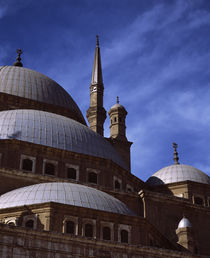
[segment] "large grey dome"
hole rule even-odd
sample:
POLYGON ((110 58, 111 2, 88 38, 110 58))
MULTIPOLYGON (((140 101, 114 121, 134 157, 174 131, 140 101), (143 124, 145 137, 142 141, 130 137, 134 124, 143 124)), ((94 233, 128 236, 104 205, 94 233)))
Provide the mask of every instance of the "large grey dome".
POLYGON ((161 169, 151 176, 146 182, 152 185, 159 185, 172 183, 184 181, 188 181, 187 180, 206 184, 210 184, 210 180, 208 176, 205 173, 198 169, 188 165, 180 164, 175 164, 177 165, 173 165, 165 167, 161 169))
POLYGON ((123 160, 108 141, 101 136, 82 124, 72 119, 59 115, 47 112, 27 109, 28 110, 19 110, 0 111, 0 139, 15 139, 60 149, 102 158, 112 160, 123 168, 128 169, 123 160))
POLYGON ((0 198, 0 208, 7 208, 20 206, 51 202, 55 202, 70 205, 93 209, 122 214, 129 215, 135 215, 126 205, 119 200, 106 193, 93 188, 78 184, 68 183, 55 182, 51 183, 45 183, 33 185, 17 189, 4 194, 0 198))
POLYGON ((80 110, 77 105, 69 94, 57 83, 53 80, 46 76, 36 71, 21 67, 11 66, 0 66, 0 92, 36 101, 66 108, 76 115, 79 121, 85 124, 84 118, 80 110))

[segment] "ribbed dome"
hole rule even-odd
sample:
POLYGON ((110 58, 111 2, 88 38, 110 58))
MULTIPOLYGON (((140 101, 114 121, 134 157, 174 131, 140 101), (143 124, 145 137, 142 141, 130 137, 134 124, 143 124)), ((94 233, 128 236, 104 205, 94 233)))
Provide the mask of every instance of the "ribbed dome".
POLYGON ((206 184, 210 184, 210 180, 208 176, 203 172, 200 170, 188 165, 180 164, 176 164, 178 165, 173 165, 165 167, 161 169, 151 176, 147 181, 150 185, 159 185, 172 183, 184 181, 188 181, 187 180, 206 184))
POLYGON ((121 104, 117 103, 115 104, 111 107, 111 111, 113 109, 125 109, 121 104))
POLYGON ((0 66, 0 92, 40 102, 50 104, 57 106, 63 107, 69 110, 78 118, 77 120, 85 124, 84 118, 80 110, 77 105, 69 94, 57 83, 53 80, 46 76, 36 71, 21 67, 11 66, 0 66))
POLYGON ((7 208, 20 206, 51 202, 55 202, 70 205, 87 208, 128 215, 135 215, 126 205, 119 200, 106 193, 93 188, 78 184, 68 183, 54 182, 52 183, 45 183, 33 185, 17 189, 4 194, 0 198, 0 208, 7 208))
POLYGON ((28 110, 20 110, 0 111, 0 139, 15 139, 60 149, 102 158, 112 160, 123 168, 128 169, 122 159, 109 142, 107 141, 101 136, 82 124, 72 119, 59 115, 47 112, 27 109, 28 110))

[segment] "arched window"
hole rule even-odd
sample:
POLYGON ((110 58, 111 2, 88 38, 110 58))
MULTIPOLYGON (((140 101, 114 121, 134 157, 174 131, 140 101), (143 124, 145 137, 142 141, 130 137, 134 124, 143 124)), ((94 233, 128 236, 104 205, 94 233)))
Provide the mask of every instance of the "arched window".
POLYGON ((91 172, 88 174, 88 182, 97 184, 98 178, 97 177, 97 173, 91 172))
POLYGON ((34 226, 34 221, 32 220, 27 220, 25 224, 25 227, 28 228, 33 228, 34 226))
POLYGON ((200 197, 194 197, 194 200, 195 204, 202 205, 203 205, 203 199, 200 197))
POLYGON ((111 231, 109 227, 104 227, 103 230, 103 240, 111 240, 111 231))
POLYGON ((93 237, 93 225, 89 224, 86 224, 85 227, 85 237, 93 237))
POLYGON ((33 161, 27 158, 25 159, 23 159, 22 164, 22 169, 28 171, 32 171, 33 165, 33 161))
POLYGON ((67 178, 76 180, 76 174, 77 172, 75 168, 68 167, 67 170, 67 178))
POLYGON ((66 221, 66 233, 71 234, 75 234, 75 223, 72 221, 66 221))
POLYGON ((13 222, 9 222, 8 225, 11 226, 15 226, 15 223, 13 222))
POLYGON ((128 243, 128 231, 126 230, 121 230, 121 242, 124 243, 128 243))
POLYGON ((117 180, 115 180, 115 189, 120 189, 121 187, 120 182, 117 180))
POLYGON ((45 165, 45 174, 52 175, 56 174, 55 173, 55 165, 51 163, 46 162, 45 165))

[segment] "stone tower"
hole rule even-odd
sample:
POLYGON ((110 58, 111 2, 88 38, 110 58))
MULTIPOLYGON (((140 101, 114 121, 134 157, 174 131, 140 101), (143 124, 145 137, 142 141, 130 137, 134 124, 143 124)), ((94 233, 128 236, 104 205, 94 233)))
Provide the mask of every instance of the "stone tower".
POLYGON ((111 108, 108 114, 109 114, 110 120, 110 136, 109 140, 115 148, 121 155, 126 163, 129 169, 130 169, 130 147, 132 143, 127 140, 126 133, 126 127, 125 122, 127 114, 127 112, 125 108, 120 104, 119 103, 119 99, 117 96, 117 103, 111 107, 111 108))
POLYGON ((103 129, 104 122, 106 118, 106 111, 103 106, 103 92, 104 90, 102 72, 101 61, 99 43, 99 39, 97 35, 96 38, 96 46, 94 60, 92 75, 92 78, 90 88, 90 106, 87 111, 87 115, 86 115, 91 129, 96 132, 103 136, 104 132, 104 127, 103 129))
POLYGON ((110 122, 110 136, 111 138, 115 138, 121 140, 127 140, 126 135, 126 130, 125 121, 127 113, 127 112, 123 106, 119 104, 119 97, 117 97, 117 103, 113 106, 111 108, 109 112, 110 122))

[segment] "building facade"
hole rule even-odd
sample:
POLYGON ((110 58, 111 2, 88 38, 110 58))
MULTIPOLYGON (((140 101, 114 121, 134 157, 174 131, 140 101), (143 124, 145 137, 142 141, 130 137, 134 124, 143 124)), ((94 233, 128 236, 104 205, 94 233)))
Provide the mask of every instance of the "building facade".
POLYGON ((90 91, 90 105, 87 111, 88 127, 80 109, 69 94, 57 83, 41 73, 25 68, 21 62, 21 51, 17 50, 18 56, 13 66, 0 66, 0 233, 0 257, 99 257, 108 258, 117 257, 121 258, 152 257, 210 257, 210 180, 207 174, 189 165, 179 164, 177 145, 173 143, 174 151, 174 164, 158 171, 145 182, 133 175, 130 169, 130 150, 132 143, 126 138, 126 109, 118 101, 110 109, 108 113, 110 120, 110 138, 104 137, 104 122, 107 116, 106 111, 103 106, 103 93, 104 89, 99 42, 97 36, 90 91))

